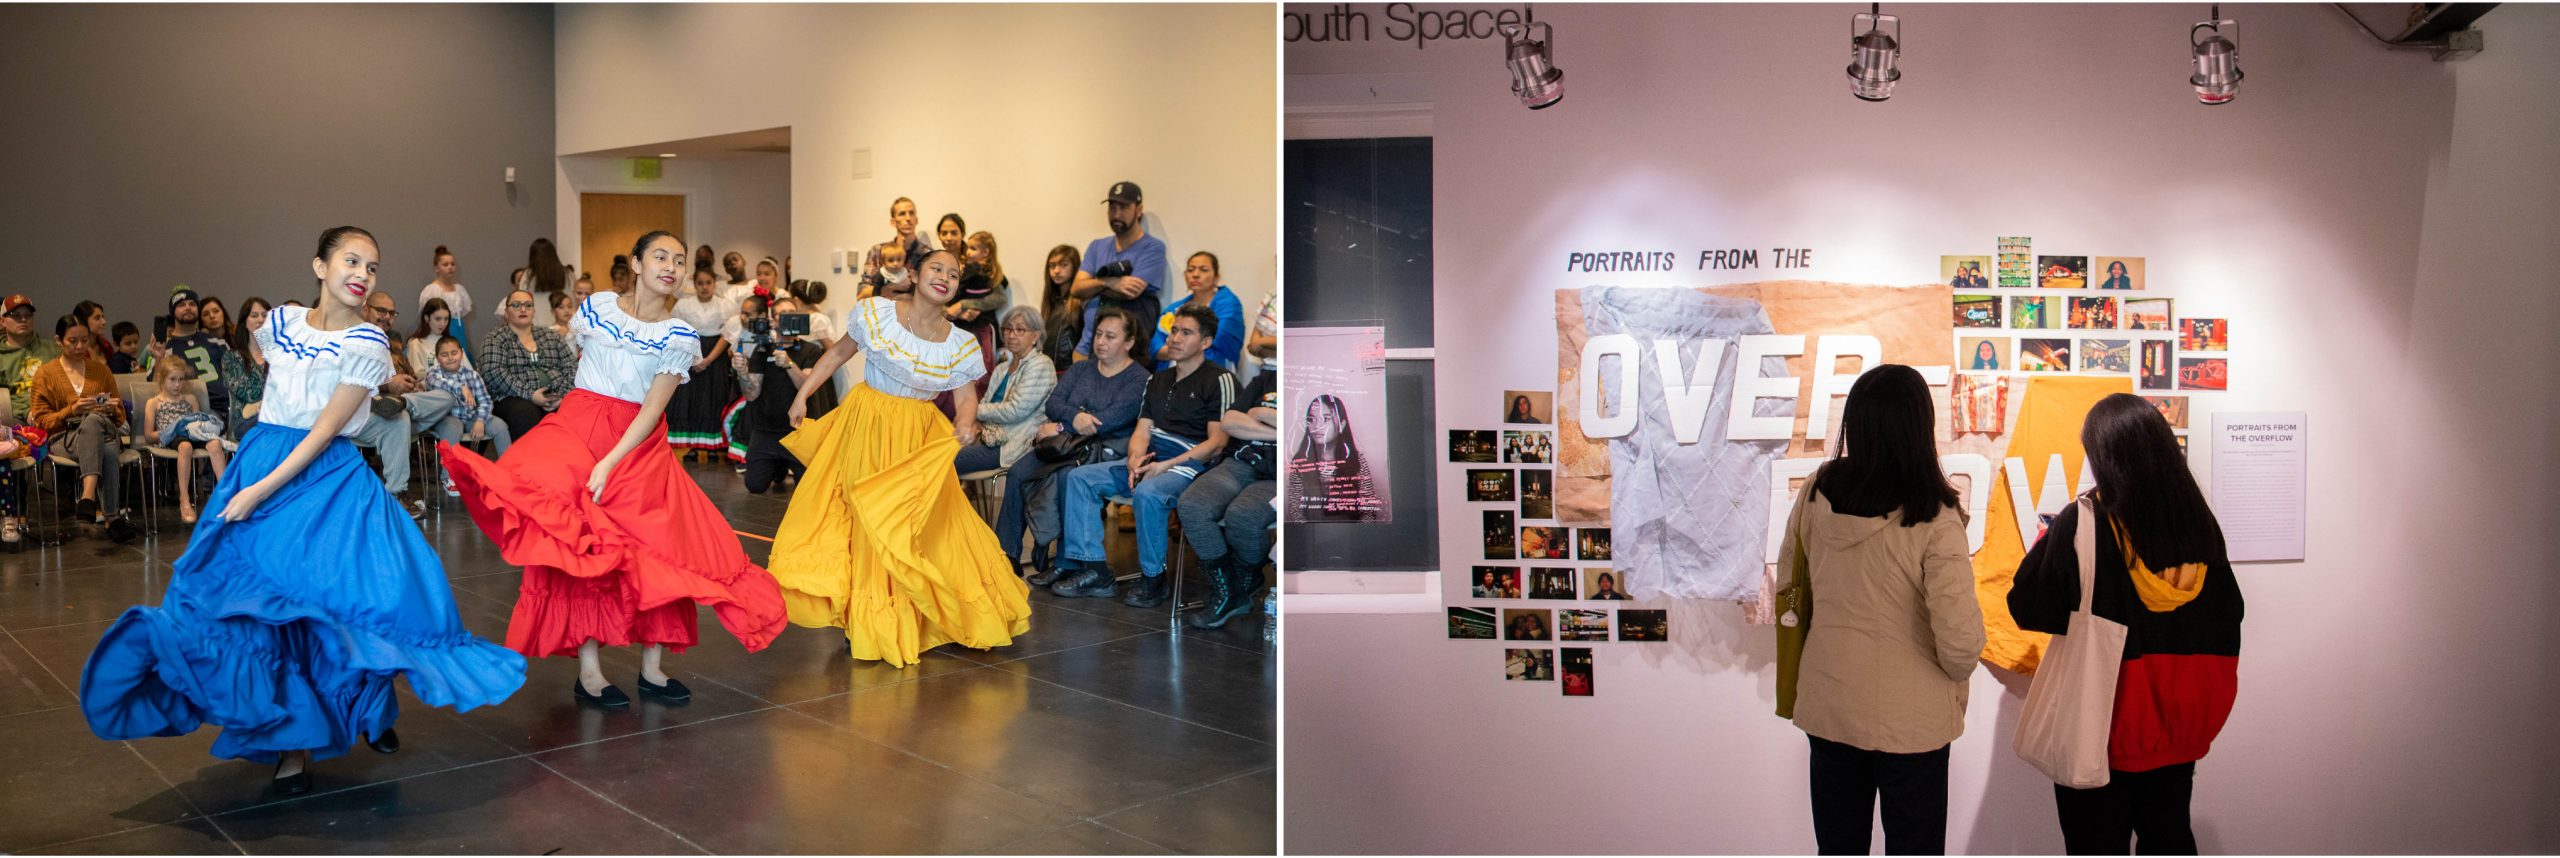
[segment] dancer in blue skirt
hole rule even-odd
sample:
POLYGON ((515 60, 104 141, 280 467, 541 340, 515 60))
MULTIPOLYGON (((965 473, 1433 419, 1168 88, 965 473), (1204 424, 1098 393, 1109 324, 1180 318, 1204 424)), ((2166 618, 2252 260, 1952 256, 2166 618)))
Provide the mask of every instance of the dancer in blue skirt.
POLYGON ((386 337, 378 327, 358 322, 358 309, 375 282, 379 249, 369 232, 349 225, 324 232, 311 267, 322 288, 313 306, 272 309, 254 339, 269 368, 262 411, 206 504, 215 514, 195 528, 160 606, 130 608, 107 630, 82 673, 80 701, 93 733, 111 740, 181 735, 207 723, 223 730, 210 750, 215 756, 277 763, 274 788, 287 795, 309 791, 308 761, 342 755, 358 739, 385 754, 398 750, 393 679, 404 675, 420 701, 462 710, 502 701, 523 683, 522 656, 473 636, 461 625, 440 559, 407 514, 383 487, 350 440, 369 420, 368 399, 393 370, 386 337))

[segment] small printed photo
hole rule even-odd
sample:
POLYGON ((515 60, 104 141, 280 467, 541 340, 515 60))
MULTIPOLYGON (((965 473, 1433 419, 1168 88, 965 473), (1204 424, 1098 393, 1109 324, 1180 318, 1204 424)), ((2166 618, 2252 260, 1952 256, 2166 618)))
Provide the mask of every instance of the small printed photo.
POLYGON ((2189 436, 2181 435, 2176 437, 2180 453, 2184 456, 2189 453, 2189 436))
POLYGON ((2133 368, 2132 341, 2119 339, 2087 339, 2080 342, 2080 369, 2084 372, 2130 373, 2133 368))
POLYGON ((2185 430, 2189 428, 2189 411, 2188 396, 2149 396, 2145 397, 2158 411, 2174 430, 2185 430))
POLYGON ((2010 300, 2010 327, 2020 329, 2051 329, 2059 327, 2058 314, 2054 308, 2058 302, 2057 298, 2046 296, 2012 296, 2010 300))
POLYGON ((2210 358, 2180 357, 2179 362, 2179 390, 2227 391, 2227 358, 2214 357, 2210 358))
POLYGON ((2088 266, 2089 260, 2084 256, 2037 256, 2038 285, 2043 288, 2054 289, 2083 289, 2089 286, 2088 266))
POLYGON ((1956 434, 1976 433, 1992 435, 2005 434, 2006 414, 2015 379, 2006 375, 1957 373, 1952 379, 1949 396, 1950 430, 1956 434))
POLYGON ((1484 542, 1487 559, 1515 560, 1514 523, 1514 512, 1507 510, 1488 510, 1483 513, 1484 542))
POLYGON ((1957 290, 1975 290, 1991 288, 1992 284, 1988 274, 1992 267, 1991 256, 1941 256, 1941 281, 1957 290))
POLYGON ((1471 598, 1494 599, 1518 599, 1522 597, 1519 567, 1508 567, 1477 566, 1471 570, 1471 598))
POLYGON ((1572 559, 1568 540, 1569 528, 1550 526, 1523 526, 1519 528, 1520 550, 1520 560, 1538 559, 1561 560, 1572 559))
POLYGON ((1497 639, 1497 630, 1495 614, 1493 608, 1447 607, 1448 623, 1448 637, 1452 639, 1497 639))
POLYGON ((1519 496, 1521 507, 1520 517, 1524 520, 1549 520, 1554 519, 1552 485, 1552 471, 1543 469, 1522 469, 1519 473, 1519 496))
POLYGON ((1571 600, 1576 598, 1573 568, 1530 568, 1529 573, 1530 587, 1528 599, 1571 600))
POLYGON ((1592 649, 1588 648, 1562 648, 1563 678, 1561 688, 1563 696, 1593 696, 1594 690, 1592 649))
POLYGON ((1998 371, 2010 369, 2010 352, 2013 340, 2008 337, 1964 337, 1959 340, 1957 368, 1964 371, 1998 371))
POLYGON ((1515 499, 1513 480, 1515 471, 1508 469, 1466 469, 1467 498, 1468 502, 1509 502, 1515 499))
POLYGON ((1449 430, 1449 461, 1464 463, 1494 463, 1498 461, 1497 432, 1490 430, 1449 430))
POLYGON ((1551 463, 1554 455, 1550 432, 1535 430, 1504 430, 1502 434, 1504 447, 1503 461, 1509 463, 1551 463))
POLYGON ((1566 609, 1559 612, 1559 639, 1567 641, 1605 641, 1609 639, 1609 620, 1607 611, 1582 609, 1566 609))
POLYGON ((1666 642, 1668 638, 1667 610, 1630 609, 1618 611, 1619 635, 1618 640, 1634 642, 1666 642))
POLYGON ((1505 640, 1551 640, 1550 619, 1551 611, 1547 609, 1501 609, 1505 640))
POLYGON ((2110 296, 2095 297, 2072 297, 2069 303, 2070 311, 2068 327, 2074 329, 2099 330, 2113 330, 2119 327, 2117 298, 2110 296))
POLYGON ((2071 370, 2072 341, 2068 339, 2031 339, 2021 339, 2017 362, 2019 370, 2030 372, 2067 372, 2071 370))
POLYGON ((1554 681, 1555 671, 1553 650, 1544 648, 1530 649, 1505 649, 1505 679, 1509 681, 1554 681))
POLYGON ((1552 424, 1552 393, 1548 391, 1504 391, 1504 424, 1552 424))
POLYGON ((2179 320, 2179 350, 2189 352, 2227 352, 2227 320, 2219 318, 2187 318, 2179 320))
POLYGON ((2002 328, 2002 296, 1981 294, 1955 294, 1953 298, 1953 326, 1960 328, 2002 328))
POLYGON ((2144 257, 2095 257, 2094 268, 2099 278, 2094 288, 2110 290, 2144 290, 2144 257))
POLYGON ((2140 340, 2141 360, 2138 387, 2143 390, 2175 390, 2175 379, 2172 342, 2164 339, 2140 340))
POLYGON ((1590 588, 1584 600, 1598 600, 1621 601, 1630 599, 1618 585, 1614 571, 1605 567, 1586 568, 1584 578, 1590 588))
POLYGON ((1584 528, 1576 531, 1579 559, 1587 561, 1607 561, 1612 559, 1610 545, 1610 532, 1608 528, 1584 528))
POLYGON ((1996 239, 1997 249, 1996 285, 2000 288, 2026 288, 2034 285, 2034 270, 2030 236, 2001 236, 1996 239))
POLYGON ((2165 332, 2172 331, 2173 301, 2168 298, 2128 298, 2123 301, 2125 330, 2156 331, 2165 332))

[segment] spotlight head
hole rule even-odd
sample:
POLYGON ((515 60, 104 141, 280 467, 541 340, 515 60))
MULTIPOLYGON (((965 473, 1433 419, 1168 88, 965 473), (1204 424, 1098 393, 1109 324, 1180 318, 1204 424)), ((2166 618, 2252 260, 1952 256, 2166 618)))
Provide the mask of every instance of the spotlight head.
POLYGON ((1873 102, 1881 102, 1888 99, 1901 74, 1897 67, 1901 41, 1898 16, 1881 16, 1879 6, 1871 6, 1871 12, 1853 15, 1852 61, 1847 70, 1856 98, 1873 102), (1883 28, 1891 24, 1892 31, 1889 35, 1883 28))
POLYGON ((1511 90, 1527 108, 1534 110, 1546 108, 1560 101, 1564 94, 1563 73, 1553 65, 1554 52, 1551 26, 1545 22, 1535 22, 1529 25, 1503 25, 1499 28, 1506 42, 1506 62, 1512 79, 1511 90), (1542 38, 1531 38, 1530 27, 1538 28, 1542 38))
POLYGON ((2217 19, 2198 23, 2192 27, 2190 35, 2194 73, 2188 81, 2195 88, 2199 102, 2208 106, 2228 103, 2234 99, 2243 74, 2238 64, 2236 44, 2226 30, 2236 29, 2236 21, 2218 20, 2218 6, 2213 10, 2217 19))

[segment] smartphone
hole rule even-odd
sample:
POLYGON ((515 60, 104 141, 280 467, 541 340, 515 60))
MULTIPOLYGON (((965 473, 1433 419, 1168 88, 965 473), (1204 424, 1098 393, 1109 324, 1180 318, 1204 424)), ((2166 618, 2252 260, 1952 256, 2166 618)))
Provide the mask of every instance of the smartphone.
POLYGON ((794 336, 807 336, 810 332, 810 313, 785 313, 778 316, 776 330, 777 335, 794 336))

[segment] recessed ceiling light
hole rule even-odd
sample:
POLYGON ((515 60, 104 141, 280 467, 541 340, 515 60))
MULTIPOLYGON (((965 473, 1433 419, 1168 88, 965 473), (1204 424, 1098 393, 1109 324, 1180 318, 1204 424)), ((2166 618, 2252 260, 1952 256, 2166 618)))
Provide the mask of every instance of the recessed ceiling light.
POLYGON ((662 153, 657 157, 664 158, 671 158, 678 157, 677 153, 662 153))

